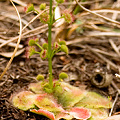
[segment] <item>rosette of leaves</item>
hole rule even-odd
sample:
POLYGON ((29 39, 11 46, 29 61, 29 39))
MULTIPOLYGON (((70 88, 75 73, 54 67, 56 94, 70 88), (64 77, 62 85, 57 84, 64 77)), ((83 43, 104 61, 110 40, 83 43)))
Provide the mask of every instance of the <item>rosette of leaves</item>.
POLYGON ((29 110, 34 113, 46 116, 52 120, 58 120, 62 118, 67 119, 65 120, 70 120, 73 118, 84 120, 103 120, 108 117, 108 113, 107 109, 111 107, 111 103, 110 100, 94 92, 89 92, 85 90, 82 90, 77 87, 72 86, 67 83, 63 82, 54 81, 54 84, 53 93, 49 94, 44 91, 44 86, 46 83, 45 81, 41 81, 37 83, 33 83, 29 85, 29 89, 33 92, 28 91, 24 91, 19 93, 15 96, 13 98, 13 105, 18 108, 27 111, 25 110, 29 110))

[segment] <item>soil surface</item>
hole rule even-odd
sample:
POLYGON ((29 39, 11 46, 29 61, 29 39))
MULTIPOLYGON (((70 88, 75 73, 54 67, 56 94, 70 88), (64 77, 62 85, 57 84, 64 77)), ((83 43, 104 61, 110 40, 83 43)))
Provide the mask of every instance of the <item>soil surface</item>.
MULTIPOLYGON (((119 93, 120 83, 120 79, 114 75, 120 72, 119 65, 120 67, 120 39, 119 41, 120 33, 120 24, 110 21, 92 14, 88 14, 88 13, 81 9, 80 8, 80 13, 74 16, 74 23, 62 25, 62 28, 59 30, 53 26, 53 40, 56 40, 59 36, 61 40, 62 39, 66 40, 69 50, 68 56, 61 52, 55 55, 53 59, 53 74, 55 79, 58 79, 58 76, 61 71, 68 73, 70 79, 64 80, 67 82, 82 89, 86 89, 90 91, 95 91, 106 97, 110 96, 108 97, 113 101, 117 99, 113 108, 112 114, 120 114, 120 96, 117 97, 117 93, 119 93), (74 25, 76 21, 81 23, 76 29, 73 25, 74 25), (74 28, 75 30, 70 29, 74 28), (99 35, 102 33, 103 35, 99 35), (71 30, 71 32, 68 31, 71 30)), ((23 33, 27 32, 31 30, 36 30, 28 34, 23 35, 20 43, 23 47, 18 49, 19 50, 23 49, 24 52, 22 52, 14 58, 9 68, 6 73, 0 81, 0 120, 48 120, 48 118, 34 114, 28 111, 23 111, 16 108, 12 105, 12 97, 18 92, 29 89, 26 87, 31 83, 36 82, 36 76, 39 74, 43 74, 47 79, 48 75, 48 64, 47 60, 42 60, 38 55, 34 55, 30 58, 31 59, 27 58, 28 44, 28 40, 32 38, 38 38, 40 43, 41 44, 47 41, 47 28, 43 27, 42 29, 37 30, 34 29, 43 26, 38 18, 27 27, 23 33)), ((19 21, 15 19, 17 15, 14 8, 10 2, 6 0, 0 0, 0 41, 4 40, 6 41, 14 38, 19 35, 19 21)), ((106 13, 105 8, 108 10, 119 10, 120 3, 117 3, 117 1, 111 0, 106 1, 98 0, 86 0, 84 7, 90 10, 104 10, 101 14, 111 19, 119 22, 120 18, 119 14, 113 19, 110 17, 115 13, 106 13)), ((5 45, 0 48, 0 52, 3 53, 0 57, 0 73, 1 75, 9 61, 10 57, 9 58, 10 53, 14 51, 14 47, 9 45, 5 45), (7 52, 9 55, 6 55, 7 52)), ((23 26, 29 22, 32 18, 36 16, 36 13, 25 14, 24 7, 16 3, 15 4, 19 11, 23 21, 23 26)), ((73 10, 75 6, 74 7, 68 4, 68 0, 59 7, 62 9, 69 8, 73 10)), ((42 1, 34 0, 32 1, 37 9, 39 5, 42 1)), ((30 0, 26 0, 27 4, 31 2, 30 0)), ((50 3, 46 0, 47 6, 50 3)), ((16 40, 12 41, 16 43, 16 40)), ((23 2, 25 1, 21 0, 23 2)))

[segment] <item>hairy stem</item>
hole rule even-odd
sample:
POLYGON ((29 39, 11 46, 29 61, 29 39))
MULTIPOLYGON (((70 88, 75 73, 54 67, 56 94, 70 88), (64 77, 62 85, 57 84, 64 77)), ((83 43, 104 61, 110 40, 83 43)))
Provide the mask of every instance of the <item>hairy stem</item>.
POLYGON ((50 21, 48 25, 49 30, 48 31, 48 57, 49 71, 49 85, 51 89, 53 88, 53 84, 52 75, 52 54, 51 43, 52 39, 51 32, 53 21, 52 17, 53 19, 52 14, 52 0, 50 0, 50 8, 49 13, 50 17, 50 21))

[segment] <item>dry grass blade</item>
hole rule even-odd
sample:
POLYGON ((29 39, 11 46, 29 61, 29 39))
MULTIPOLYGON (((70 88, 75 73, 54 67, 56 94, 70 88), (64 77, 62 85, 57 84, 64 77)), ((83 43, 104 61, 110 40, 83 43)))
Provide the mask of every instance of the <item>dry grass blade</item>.
POLYGON ((16 7, 12 1, 13 0, 10 0, 10 1, 14 7, 18 15, 20 24, 20 31, 19 36, 16 47, 14 50, 13 54, 6 67, 0 77, 0 81, 4 75, 9 67, 16 53, 21 39, 22 31, 22 23, 21 18, 18 11, 16 7))
POLYGON ((114 82, 115 81, 112 81, 112 85, 117 91, 120 96, 120 90, 114 82))
MULTIPOLYGON (((116 101, 117 103, 118 97, 120 94, 120 90, 114 82, 113 80, 112 83, 111 83, 113 87, 117 90, 117 93, 114 101, 111 109, 109 115, 110 117, 112 115, 113 109, 115 105, 116 101)), ((114 119, 117 120, 117 119, 118 118, 114 119)), ((111 118, 110 120, 112 120, 111 118)), ((109 120, 109 119, 108 118, 108 120, 109 120)))
POLYGON ((88 36, 99 36, 97 35, 102 36, 120 36, 120 33, 116 32, 99 32, 93 31, 95 32, 90 32, 89 31, 88 36))
POLYGON ((120 58, 120 54, 119 50, 115 44, 110 38, 109 41, 112 47, 118 55, 120 58))
POLYGON ((86 37, 80 37, 82 38, 77 39, 79 38, 69 41, 66 41, 66 44, 69 45, 82 42, 85 38, 86 37))
POLYGON ((120 22, 116 21, 104 16, 97 13, 86 8, 79 3, 78 0, 75 0, 78 5, 84 10, 90 13, 102 18, 113 23, 118 24, 120 25, 120 22))
MULTIPOLYGON (((115 13, 120 14, 120 11, 115 9, 102 9, 98 10, 91 10, 92 12, 99 13, 113 13, 114 14, 115 13)), ((87 15, 91 13, 89 12, 85 12, 87 13, 81 13, 81 15, 87 15)))
POLYGON ((117 93, 114 101, 112 105, 112 107, 110 111, 109 116, 111 116, 112 115, 113 109, 118 98, 119 93, 117 93))
MULTIPOLYGON (((7 46, 16 47, 17 44, 12 42, 8 44, 9 45, 7 46)), ((6 41, 7 40, 0 39, 0 43, 5 43, 6 41)), ((18 48, 23 48, 23 45, 19 44, 18 48)))
POLYGON ((92 48, 93 50, 97 52, 108 56, 115 57, 119 59, 119 56, 118 55, 114 53, 110 53, 109 51, 109 53, 95 48, 92 48))
MULTIPOLYGON (((76 5, 76 2, 74 1, 72 2, 65 2, 59 5, 76 5)), ((95 2, 97 1, 88 1, 84 2, 79 2, 83 5, 96 3, 95 2)), ((98 0, 98 2, 101 2, 105 0, 103 0, 98 0)))

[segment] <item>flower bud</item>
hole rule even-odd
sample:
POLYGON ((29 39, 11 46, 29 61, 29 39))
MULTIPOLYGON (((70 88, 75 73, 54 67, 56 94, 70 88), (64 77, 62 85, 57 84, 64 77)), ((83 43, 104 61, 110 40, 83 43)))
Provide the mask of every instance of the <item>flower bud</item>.
POLYGON ((65 1, 63 0, 56 0, 57 3, 63 3, 65 1))
POLYGON ((26 10, 27 14, 29 12, 34 11, 34 5, 33 4, 29 4, 27 8, 27 12, 26 10))
POLYGON ((66 42, 63 40, 62 40, 58 43, 61 45, 66 45, 66 42))
POLYGON ((61 72, 59 75, 59 79, 63 79, 68 78, 68 76, 65 72, 61 72))
POLYGON ((41 59, 43 59, 43 60, 47 58, 47 50, 42 50, 40 54, 41 59))
POLYGON ((44 10, 46 7, 46 3, 41 3, 43 4, 40 4, 39 8, 41 9, 39 10, 44 10))
POLYGON ((56 41, 54 44, 54 48, 56 51, 59 47, 59 45, 56 41))
POLYGON ((42 74, 38 74, 36 78, 38 81, 43 80, 44 80, 44 76, 42 74))
POLYGON ((30 40, 29 41, 28 45, 30 46, 34 46, 36 42, 36 41, 32 39, 30 40))
POLYGON ((68 54, 68 47, 65 45, 61 45, 61 51, 66 52, 64 53, 68 54))
POLYGON ((64 15, 62 15, 66 22, 70 23, 74 21, 72 14, 67 10, 65 10, 63 14, 64 15))
POLYGON ((45 24, 48 24, 50 20, 49 14, 46 12, 45 12, 41 14, 40 17, 40 21, 45 24))
POLYGON ((48 48, 48 43, 44 43, 42 46, 42 48, 47 50, 48 48))

